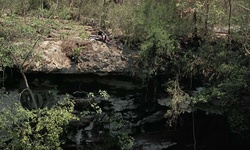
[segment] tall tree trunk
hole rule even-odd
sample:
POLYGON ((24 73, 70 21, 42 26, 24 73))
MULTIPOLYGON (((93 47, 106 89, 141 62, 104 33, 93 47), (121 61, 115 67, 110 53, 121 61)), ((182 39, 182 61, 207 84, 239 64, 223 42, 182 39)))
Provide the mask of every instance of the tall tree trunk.
POLYGON ((197 22, 197 12, 195 8, 194 11, 193 17, 194 25, 194 37, 198 37, 198 33, 197 22))
POLYGON ((17 60, 15 56, 11 53, 11 55, 13 62, 17 65, 20 72, 23 78, 25 85, 25 91, 26 89, 29 93, 31 97, 31 101, 33 102, 35 109, 38 109, 38 106, 34 96, 34 94, 29 86, 28 81, 25 74, 23 70, 24 63, 26 62, 29 57, 31 53, 34 49, 36 45, 41 38, 41 35, 35 42, 33 45, 33 46, 28 53, 24 59, 24 61, 20 64, 17 60))
POLYGON ((232 8, 231 0, 228 0, 229 7, 228 22, 228 45, 229 43, 228 49, 231 50, 232 45, 231 41, 232 43, 231 38, 231 22, 232 8))
POLYGON ((69 0, 69 10, 73 7, 74 1, 75 0, 69 0))
POLYGON ((231 19, 232 11, 232 7, 231 0, 228 0, 229 8, 228 21, 228 38, 230 41, 231 31, 231 19))
POLYGON ((207 36, 208 32, 208 20, 209 14, 210 4, 210 0, 207 0, 206 3, 206 9, 205 22, 205 31, 204 35, 207 36))
POLYGON ((114 0, 114 3, 117 4, 122 4, 123 2, 123 0, 114 0))
POLYGON ((32 91, 30 87, 29 86, 28 81, 25 74, 22 69, 23 68, 19 68, 21 74, 23 78, 25 83, 26 89, 29 93, 31 97, 31 99, 34 105, 34 107, 37 111, 38 108, 36 100, 32 91))
POLYGON ((77 20, 80 20, 81 16, 81 12, 83 4, 83 0, 80 0, 80 2, 78 12, 77 20))

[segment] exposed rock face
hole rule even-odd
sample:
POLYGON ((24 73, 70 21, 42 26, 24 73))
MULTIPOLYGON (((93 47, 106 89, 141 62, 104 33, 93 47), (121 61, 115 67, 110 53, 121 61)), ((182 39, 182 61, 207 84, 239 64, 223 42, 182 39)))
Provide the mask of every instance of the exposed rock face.
POLYGON ((82 71, 87 72, 122 72, 128 70, 129 70, 128 56, 121 50, 112 46, 108 47, 107 44, 97 41, 92 41, 89 47, 80 52, 79 61, 78 65, 77 63, 77 68, 82 71))
POLYGON ((64 53, 62 53, 61 47, 62 41, 43 41, 35 50, 35 56, 33 57, 25 63, 25 70, 28 71, 37 71, 48 72, 60 70, 65 68, 69 68, 71 67, 70 63, 72 63, 70 61, 64 53))
POLYGON ((118 45, 114 44, 114 40, 110 43, 106 43, 101 41, 87 39, 83 39, 78 36, 70 36, 66 40, 61 40, 53 36, 53 39, 46 39, 38 44, 37 45, 33 52, 33 56, 25 62, 25 68, 24 68, 26 72, 46 72, 69 73, 88 73, 103 72, 107 73, 112 72, 130 72, 134 65, 137 52, 130 50, 125 50, 125 48, 118 48, 118 45))

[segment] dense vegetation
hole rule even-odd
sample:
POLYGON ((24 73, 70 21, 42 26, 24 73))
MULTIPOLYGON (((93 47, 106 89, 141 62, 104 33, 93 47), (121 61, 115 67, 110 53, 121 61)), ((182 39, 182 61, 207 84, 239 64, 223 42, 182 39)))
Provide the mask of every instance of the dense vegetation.
MULTIPOLYGON (((236 1, 230 0, 159 0, 155 1, 151 0, 42 0, 0 0, 0 59, 1 71, 4 79, 4 71, 5 67, 11 67, 15 64, 19 68, 21 73, 23 62, 32 55, 32 49, 40 37, 49 33, 49 28, 58 28, 62 25, 55 21, 57 19, 62 19, 79 22, 85 25, 90 25, 107 32, 115 39, 117 38, 133 50, 138 50, 140 54, 137 67, 134 71, 134 74, 146 83, 154 79, 158 76, 164 74, 165 80, 164 88, 166 93, 172 97, 170 107, 165 116, 169 118, 168 124, 171 125, 177 121, 179 115, 187 111, 199 109, 205 110, 209 112, 222 112, 228 117, 228 121, 233 132, 242 138, 250 132, 247 111, 245 104, 249 101, 250 94, 250 4, 249 0, 240 0, 236 1), (26 44, 13 44, 13 42, 23 42, 26 44), (21 57, 21 60, 16 60, 15 56, 21 57), (43 18, 49 18, 49 20, 44 21, 43 18)), ((41 115, 46 115, 44 110, 34 110, 27 112, 21 108, 19 111, 25 112, 23 118, 27 129, 23 130, 23 133, 15 132, 24 137, 21 142, 27 144, 26 149, 40 141, 28 141, 26 134, 30 134, 29 126, 26 121, 34 124, 34 118, 41 115)), ((68 120, 74 117, 66 113, 71 113, 71 107, 66 112, 63 122, 57 122, 57 126, 61 126, 66 124, 68 120)), ((53 116, 59 111, 64 109, 57 106, 46 113, 53 116)), ((58 136, 62 132, 60 130, 45 138, 51 139, 51 136, 58 136)), ((44 126, 42 121, 38 121, 36 125, 44 126)), ((9 122, 5 122, 5 128, 9 127, 9 122)), ((49 147, 50 143, 43 143, 49 147)), ((12 146, 16 143, 14 138, 12 146)), ((27 89, 32 93, 27 84, 27 89)), ((14 120, 19 117, 14 115, 14 120)))

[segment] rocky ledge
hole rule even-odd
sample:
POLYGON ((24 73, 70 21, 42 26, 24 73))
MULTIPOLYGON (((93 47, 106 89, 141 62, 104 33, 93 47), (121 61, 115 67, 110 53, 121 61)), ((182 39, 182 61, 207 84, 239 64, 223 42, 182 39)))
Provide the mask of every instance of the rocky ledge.
MULTIPOLYGON (((83 73, 126 73, 131 72, 134 65, 135 65, 138 52, 131 50, 129 50, 123 46, 119 43, 112 40, 108 43, 87 38, 83 38, 76 34, 77 32, 70 28, 68 28, 62 31, 55 31, 58 33, 52 33, 47 37, 37 43, 37 44, 30 55, 29 59, 26 60, 23 67, 25 72, 34 72, 57 73, 66 73, 64 74, 72 73, 76 74, 83 73), (57 32, 62 32, 67 35, 67 38, 61 39, 58 36, 61 34, 57 32)), ((94 29, 90 27, 85 27, 86 32, 88 37, 95 33, 94 29)))

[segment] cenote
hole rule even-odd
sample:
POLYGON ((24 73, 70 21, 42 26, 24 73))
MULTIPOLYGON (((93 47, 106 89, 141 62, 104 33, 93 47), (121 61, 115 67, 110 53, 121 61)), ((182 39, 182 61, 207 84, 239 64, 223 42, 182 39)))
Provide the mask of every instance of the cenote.
MULTIPOLYGON (((110 100, 104 101, 100 99, 96 101, 103 111, 101 115, 88 115, 84 117, 79 121, 72 122, 65 128, 66 132, 62 135, 63 139, 62 149, 74 149, 78 150, 87 149, 91 150, 106 149, 119 149, 115 143, 112 143, 112 138, 107 134, 119 135, 119 132, 127 132, 134 140, 133 147, 128 149, 135 150, 179 150, 181 149, 190 150, 194 149, 199 150, 232 149, 236 150, 249 148, 249 138, 241 138, 232 132, 225 113, 213 111, 198 109, 194 111, 184 113, 179 116, 177 122, 171 126, 167 125, 168 118, 163 117, 169 108, 160 104, 157 99, 162 99, 163 91, 160 84, 157 85, 157 93, 153 90, 155 85, 145 85, 135 78, 129 75, 122 75, 117 73, 107 74, 109 73, 97 74, 65 74, 51 73, 49 74, 36 72, 38 73, 27 73, 26 75, 30 86, 34 93, 44 97, 48 91, 55 91, 56 95, 48 95, 52 97, 68 94, 75 102, 75 113, 78 114, 82 111, 89 108, 86 98, 89 92, 98 93, 99 90, 106 90, 110 96, 110 100), (108 122, 109 119, 113 119, 114 123, 108 122)), ((4 83, 8 92, 22 90, 22 76, 13 69, 6 70, 7 78, 4 83)), ((162 78, 158 78, 157 81, 159 84, 162 78)), ((48 99, 53 100, 53 98, 48 99)))

